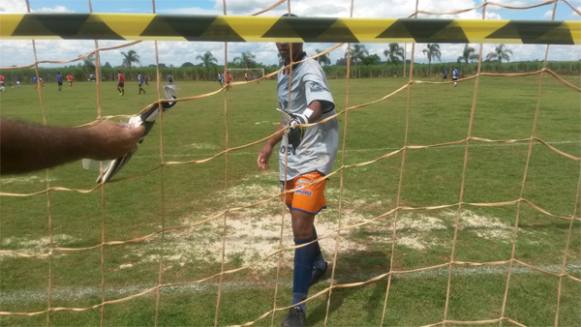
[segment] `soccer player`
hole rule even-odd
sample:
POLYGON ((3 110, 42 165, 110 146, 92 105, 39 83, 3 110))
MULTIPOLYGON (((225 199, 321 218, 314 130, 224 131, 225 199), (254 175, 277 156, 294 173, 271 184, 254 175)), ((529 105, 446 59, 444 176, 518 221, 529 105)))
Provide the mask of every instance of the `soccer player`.
POLYGON ((143 74, 139 73, 138 72, 138 77, 137 75, 139 89, 138 94, 145 94, 146 92, 144 88, 143 89, 144 82, 145 84, 145 79, 143 74))
POLYGON ((217 80, 222 87, 223 84, 223 78, 222 73, 218 72, 217 75, 217 80))
POLYGON ((123 96, 125 92, 124 86, 125 82, 125 76, 123 72, 122 71, 118 71, 117 80, 118 80, 117 87, 117 91, 118 91, 120 96, 123 96))
POLYGON ((460 72, 458 68, 454 67, 452 71, 452 78, 454 87, 456 87, 458 83, 458 80, 460 76, 460 72))
POLYGON ((62 76, 61 72, 57 72, 56 76, 56 80, 58 85, 58 91, 62 91, 63 80, 63 76, 62 76))
POLYGON ((145 134, 142 126, 137 128, 116 124, 109 121, 103 121, 87 127, 71 128, 50 127, 4 119, 0 119, 0 174, 18 174, 51 167, 82 158, 88 158, 100 160, 117 158, 134 150, 138 141, 145 134))
MULTIPOLYGON (((292 306, 281 326, 304 326, 306 322, 306 305, 298 303, 306 299, 310 286, 318 281, 325 274, 328 264, 323 258, 317 237, 314 221, 315 217, 326 205, 324 193, 326 182, 325 175, 330 173, 337 154, 339 136, 337 119, 333 119, 307 128, 302 125, 318 122, 323 119, 335 114, 335 105, 323 71, 316 60, 308 58, 305 62, 293 65, 292 70, 286 69, 278 74, 277 90, 279 106, 283 112, 277 133, 265 143, 257 158, 257 167, 263 170, 268 168, 268 162, 275 145, 281 142, 279 157, 279 176, 283 190, 299 189, 292 193, 287 193, 284 200, 290 211, 295 245, 304 245, 294 251, 293 287, 292 306)), ((305 59, 302 43, 285 44, 277 43, 278 52, 285 65, 305 59)))
POLYGON ((5 75, 1 74, 0 75, 0 92, 4 92, 5 90, 5 75))
POLYGON ((68 83, 68 86, 71 87, 73 86, 73 82, 74 78, 72 73, 69 72, 66 76, 66 79, 68 83))

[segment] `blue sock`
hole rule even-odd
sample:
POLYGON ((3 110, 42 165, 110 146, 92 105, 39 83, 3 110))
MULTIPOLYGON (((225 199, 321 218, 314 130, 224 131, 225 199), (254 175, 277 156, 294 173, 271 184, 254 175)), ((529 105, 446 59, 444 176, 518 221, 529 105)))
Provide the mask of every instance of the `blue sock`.
MULTIPOLYGON (((318 240, 317 242, 313 244, 316 246, 315 253, 315 257, 313 267, 320 268, 318 269, 323 269, 325 264, 325 261, 322 254, 318 240)), ((313 239, 317 239, 318 235, 315 226, 313 226, 313 239)))
MULTIPOLYGON (((303 300, 307 297, 310 282, 312 274, 313 265, 317 254, 317 243, 313 243, 297 249, 295 249, 293 279, 293 305, 303 300)), ((313 241, 313 238, 300 240, 295 238, 295 245, 301 245, 313 241)), ((300 305, 301 309, 305 310, 305 304, 300 305)))

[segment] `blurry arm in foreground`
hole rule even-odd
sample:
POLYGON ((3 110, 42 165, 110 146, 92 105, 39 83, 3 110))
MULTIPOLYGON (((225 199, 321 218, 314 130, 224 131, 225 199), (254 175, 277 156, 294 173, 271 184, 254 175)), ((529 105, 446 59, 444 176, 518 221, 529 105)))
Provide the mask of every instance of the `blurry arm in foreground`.
POLYGON ((99 160, 114 159, 134 150, 137 142, 144 133, 143 127, 134 128, 106 121, 102 121, 92 126, 75 128, 50 127, 4 119, 0 119, 0 174, 12 174, 23 173, 55 166, 83 158, 87 158, 99 160))

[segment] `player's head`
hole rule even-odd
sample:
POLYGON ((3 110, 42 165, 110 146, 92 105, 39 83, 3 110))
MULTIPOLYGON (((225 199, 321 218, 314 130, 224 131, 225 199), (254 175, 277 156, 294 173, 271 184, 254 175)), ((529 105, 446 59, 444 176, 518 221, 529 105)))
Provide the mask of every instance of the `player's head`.
MULTIPOLYGON (((276 44, 280 58, 284 61, 285 65, 291 62, 291 57, 294 61, 298 61, 300 57, 303 52, 303 43, 283 43, 277 42, 276 44)), ((281 16, 286 17, 290 19, 297 18, 297 15, 290 13, 288 13, 281 16)))

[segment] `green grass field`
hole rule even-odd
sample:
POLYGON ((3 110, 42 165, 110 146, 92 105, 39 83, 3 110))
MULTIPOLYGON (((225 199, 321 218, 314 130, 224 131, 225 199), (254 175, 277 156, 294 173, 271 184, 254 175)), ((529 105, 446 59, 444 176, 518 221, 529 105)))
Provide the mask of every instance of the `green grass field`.
MULTIPOLYGON (((258 172, 254 164, 259 146, 252 146, 202 164, 173 165, 149 171, 160 166, 162 142, 165 161, 183 161, 205 158, 225 148, 224 133, 228 129, 230 148, 253 141, 271 133, 278 121, 274 81, 259 84, 237 87, 223 95, 176 105, 156 126, 118 178, 129 177, 91 193, 57 192, 22 198, 0 196, 0 311, 41 311, 47 308, 50 270, 51 307, 86 307, 138 293, 157 284, 162 261, 162 283, 178 283, 161 289, 159 307, 160 326, 213 325, 219 279, 193 282, 220 272, 222 217, 203 224, 195 224, 224 210, 269 199, 253 207, 227 214, 226 270, 250 264, 252 268, 224 276, 219 325, 247 323, 272 309, 278 256, 266 257, 278 248, 281 221, 285 222, 283 244, 291 246, 290 222, 276 197, 278 190, 276 158, 272 158, 270 172, 258 172), (101 248, 77 252, 56 252, 48 259, 50 214, 54 246, 79 248, 100 244, 102 231, 106 241, 122 241, 153 233, 163 227, 179 227, 143 242, 103 247, 103 272, 100 267, 101 248), (227 126, 224 117, 224 96, 228 99, 227 126), (16 258, 13 251, 29 255, 16 258)), ((391 255, 397 271, 449 263, 457 207, 437 210, 402 211, 398 216, 396 252, 391 253, 393 215, 342 232, 335 277, 338 283, 364 281, 388 271, 391 255)), ((473 135, 491 139, 522 139, 530 136, 537 95, 537 76, 518 78, 481 78, 473 135)), ((458 86, 417 84, 412 88, 408 144, 423 145, 459 140, 466 137, 473 91, 473 81, 458 86)), ((400 205, 419 207, 458 203, 464 154, 462 145, 407 151, 400 205)), ((565 254, 568 260, 567 273, 581 279, 581 220, 574 221, 569 248, 565 249, 570 222, 549 216, 522 202, 515 257, 548 272, 559 273, 565 254)), ((528 148, 527 143, 501 144, 470 142, 464 201, 472 203, 518 200, 528 148)), ((373 159, 403 146, 406 111, 406 91, 386 101, 349 114, 344 163, 351 164, 373 159)), ((523 197, 553 214, 563 216, 581 215, 577 189, 581 162, 564 158, 538 143, 533 149, 523 197)), ((344 170, 342 225, 355 225, 394 208, 398 188, 401 154, 363 167, 344 170)), ((402 326, 431 324, 443 320, 448 272, 447 268, 393 276, 384 324, 402 326)), ((511 242, 517 204, 490 208, 464 205, 456 247, 456 260, 478 262, 510 259, 511 242)), ((479 320, 500 318, 508 266, 454 267, 448 320, 479 320)), ((579 92, 563 87, 550 77, 545 77, 537 136, 569 154, 581 156, 581 100, 579 92)), ((505 316, 527 325, 552 326, 556 314, 558 278, 516 264, 511 278, 505 316)), ((362 287, 335 290, 331 300, 329 324, 341 326, 375 326, 380 323, 387 283, 385 279, 362 287)), ((94 83, 79 83, 58 93, 53 82, 43 89, 48 124, 73 126, 92 121, 96 115, 96 95, 94 83)), ((26 193, 43 190, 47 184, 75 188, 93 188, 98 172, 82 169, 78 161, 41 173, 0 177, 0 191, 26 193)), ((142 326, 154 324, 156 300, 155 292, 125 302, 106 305, 103 313, 106 326, 142 326)), ((0 114, 5 117, 41 122, 43 116, 33 86, 22 86, 0 94, 0 114)), ((99 325, 100 310, 80 312, 61 311, 29 317, 0 316, 1 326, 27 326, 51 324, 61 326, 99 325)), ((113 83, 104 83, 101 104, 104 115, 132 114, 156 99, 153 85, 145 96, 138 96, 136 83, 129 83, 124 98, 116 94, 113 83)), ((560 326, 581 325, 581 282, 564 277, 559 309, 560 326)), ((399 79, 351 80, 350 105, 382 97, 405 83, 399 79)), ((333 235, 339 218, 339 174, 330 179, 327 195, 329 208, 316 219, 319 236, 333 235)), ((289 305, 292 274, 292 251, 286 251, 282 259, 277 301, 278 307, 289 305)), ((308 325, 323 325, 327 299, 324 295, 308 304, 308 325)), ((180 96, 204 93, 218 87, 217 83, 177 82, 180 96)), ((338 109, 344 108, 344 80, 331 80, 338 109)), ((329 261, 332 257, 335 243, 328 238, 320 242, 329 261)), ((314 293, 330 285, 328 278, 310 290, 314 293)), ((271 325, 270 315, 257 325, 271 325)), ((286 312, 277 312, 276 325, 286 312)), ((578 76, 569 79, 579 86, 578 76)))

